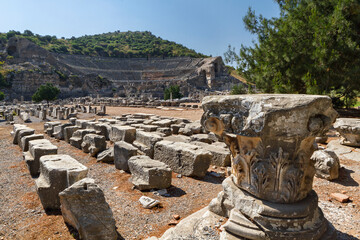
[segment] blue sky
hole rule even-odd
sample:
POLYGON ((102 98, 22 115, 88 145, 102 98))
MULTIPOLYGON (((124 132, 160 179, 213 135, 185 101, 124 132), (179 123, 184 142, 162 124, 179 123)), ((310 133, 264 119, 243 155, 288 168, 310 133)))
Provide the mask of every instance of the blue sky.
POLYGON ((245 30, 242 20, 250 6, 258 13, 266 17, 276 17, 280 14, 277 4, 272 0, 63 0, 59 1, 53 0, 0 0, 1 11, 0 32, 6 32, 10 30, 24 31, 26 29, 41 35, 55 35, 59 37, 67 37, 89 35, 117 31, 143 31, 147 30, 165 39, 177 42, 204 54, 222 57, 229 44, 239 48, 241 44, 250 45, 254 36, 245 30))

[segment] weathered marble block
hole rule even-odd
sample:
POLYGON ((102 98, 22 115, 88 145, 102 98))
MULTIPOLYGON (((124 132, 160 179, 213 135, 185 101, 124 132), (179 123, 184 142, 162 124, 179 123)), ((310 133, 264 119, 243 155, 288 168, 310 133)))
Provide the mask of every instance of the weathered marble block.
POLYGON ((106 141, 105 137, 100 135, 94 134, 88 134, 84 136, 83 141, 81 144, 81 146, 82 150, 86 153, 90 153, 90 155, 94 157, 100 152, 105 150, 106 148, 106 141))
POLYGON ((82 129, 75 131, 72 136, 69 140, 71 145, 77 148, 81 149, 81 146, 84 136, 88 134, 96 134, 97 132, 97 131, 90 129, 82 129))
POLYGON ((71 157, 67 155, 49 155, 40 157, 40 174, 39 178, 35 181, 36 185, 36 189, 44 209, 47 210, 56 210, 60 209, 60 204, 59 193, 76 182, 86 177, 88 172, 88 168, 81 164, 77 161, 71 157))
POLYGON ((110 207, 106 201, 103 191, 96 185, 93 179, 87 178, 83 178, 59 193, 59 195, 61 206, 61 210, 64 221, 74 227, 79 233, 80 239, 95 240, 101 239, 104 240, 117 240, 117 235, 115 221, 110 207))
POLYGON ((124 141, 130 143, 132 143, 136 138, 136 130, 134 127, 117 125, 113 125, 111 129, 110 138, 111 141, 113 142, 124 141))
POLYGON ((118 169, 126 171, 129 171, 128 160, 133 156, 137 155, 137 148, 130 144, 124 141, 119 141, 114 144, 114 160, 115 168, 118 169))
POLYGON ((21 147, 23 152, 25 152, 29 150, 29 141, 40 139, 44 139, 44 135, 42 134, 33 134, 31 135, 25 136, 22 138, 21 139, 21 147))
POLYGON ((34 176, 38 175, 40 170, 40 159, 42 156, 49 155, 57 154, 57 150, 58 150, 57 146, 53 145, 49 140, 45 139, 39 139, 37 140, 33 140, 29 141, 29 151, 24 153, 24 159, 29 169, 31 175, 34 176))
POLYGON ((334 128, 339 132, 341 136, 341 140, 340 143, 344 145, 355 147, 360 147, 360 119, 352 118, 338 118, 334 124, 334 128))
POLYGON ((229 150, 222 147, 216 145, 212 145, 202 142, 190 142, 193 144, 200 147, 205 150, 209 151, 212 154, 211 163, 209 164, 222 167, 230 166, 231 164, 231 154, 229 150))
POLYGON ((16 141, 20 147, 22 147, 21 143, 21 139, 26 136, 33 135, 35 132, 35 130, 30 128, 23 128, 25 129, 20 129, 17 133, 17 141, 16 141))
POLYGON ((45 128, 44 130, 48 136, 52 137, 53 135, 54 130, 55 126, 57 126, 61 124, 61 122, 46 122, 44 125, 44 129, 46 126, 46 130, 45 128))
POLYGON ((211 96, 203 98, 202 105, 204 112, 201 122, 205 129, 214 133, 229 146, 232 156, 232 175, 223 182, 223 192, 219 193, 218 198, 213 200, 209 207, 210 211, 230 218, 223 227, 222 240, 233 235, 253 239, 333 239, 336 233, 326 220, 317 204, 318 200, 316 194, 312 189, 312 184, 315 172, 314 162, 310 158, 314 151, 314 139, 328 129, 335 120, 337 113, 332 107, 331 99, 326 96, 304 95, 257 94, 253 95, 211 96))
POLYGON ((70 139, 77 130, 79 130, 79 128, 75 126, 71 125, 73 126, 68 126, 64 128, 64 141, 68 142, 69 144, 70 140, 70 139))
POLYGON ((100 135, 102 135, 107 139, 105 140, 110 140, 110 136, 109 134, 111 131, 111 126, 110 124, 102 123, 97 123, 93 125, 93 129, 99 132, 100 135))
POLYGON ((131 182, 140 190, 161 189, 165 189, 171 187, 171 178, 172 172, 170 168, 164 163, 159 161, 153 160, 147 156, 140 155, 138 156, 134 156, 129 159, 128 163, 131 174, 131 182))
POLYGON ((20 130, 27 129, 31 129, 29 128, 25 125, 19 124, 14 124, 13 128, 13 132, 12 130, 11 134, 13 138, 13 144, 18 144, 18 135, 20 131, 20 130))
POLYGON ((88 122, 93 122, 92 120, 88 120, 76 119, 76 126, 80 129, 85 129, 88 122))
POLYGON ((56 139, 61 140, 65 139, 64 138, 64 130, 67 126, 68 127, 73 125, 70 123, 64 123, 66 124, 61 124, 54 127, 53 135, 56 139))
POLYGON ((154 154, 154 148, 155 144, 163 139, 162 137, 155 133, 152 133, 139 130, 136 130, 136 141, 133 142, 134 146, 135 146, 141 151, 151 158, 153 158, 154 154))
POLYGON ((166 163, 174 172, 179 173, 185 176, 189 176, 204 177, 210 165, 211 160, 212 156, 210 152, 202 149, 198 146, 187 143, 179 142, 174 142, 163 140, 155 143, 154 155, 154 159, 166 163))

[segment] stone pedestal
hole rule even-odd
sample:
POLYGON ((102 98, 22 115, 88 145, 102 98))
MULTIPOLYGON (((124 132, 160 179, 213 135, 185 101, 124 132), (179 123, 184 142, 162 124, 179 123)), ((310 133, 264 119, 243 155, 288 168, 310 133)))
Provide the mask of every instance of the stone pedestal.
POLYGON ((310 158, 314 150, 313 144, 315 137, 321 134, 332 125, 337 115, 336 111, 332 108, 331 99, 325 96, 303 95, 280 95, 261 94, 257 95, 213 96, 203 98, 202 104, 204 112, 201 122, 205 129, 214 133, 228 145, 232 154, 232 175, 223 182, 224 190, 209 206, 210 211, 229 218, 228 222, 223 226, 225 231, 221 238, 226 240, 230 236, 241 238, 256 239, 330 239, 335 237, 334 229, 327 222, 317 204, 317 195, 312 189, 312 184, 315 172, 314 163, 310 158))

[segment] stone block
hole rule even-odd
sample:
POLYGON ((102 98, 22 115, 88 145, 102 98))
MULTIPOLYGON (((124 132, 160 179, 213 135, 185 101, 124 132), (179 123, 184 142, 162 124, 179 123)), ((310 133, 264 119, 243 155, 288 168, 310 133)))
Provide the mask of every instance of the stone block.
POLYGON ((61 140, 65 139, 64 138, 64 130, 67 126, 68 127, 73 125, 70 123, 64 123, 66 124, 61 124, 54 127, 53 135, 56 139, 61 140))
POLYGON ((76 126, 80 129, 86 129, 86 127, 87 123, 93 121, 91 120, 86 120, 80 119, 76 119, 76 126))
POLYGON ((210 144, 214 142, 212 137, 207 134, 195 134, 190 137, 191 141, 196 141, 210 144))
POLYGON ((36 176, 39 174, 40 166, 40 159, 42 156, 56 154, 58 149, 57 146, 53 145, 49 140, 45 139, 39 139, 37 140, 33 140, 29 141, 29 152, 31 157, 27 158, 25 158, 25 161, 29 169, 31 176, 36 176))
POLYGON ((13 144, 18 144, 18 135, 20 131, 20 130, 25 129, 31 129, 29 128, 25 125, 19 124, 14 124, 13 128, 13 132, 12 130, 11 134, 13 138, 13 144))
POLYGON ((40 157, 40 174, 39 178, 35 181, 36 189, 44 209, 47 210, 56 210, 60 209, 60 204, 59 193, 76 182, 86 177, 88 172, 88 168, 78 162, 78 161, 67 155, 48 155, 40 157))
POLYGON ((20 129, 17 133, 17 141, 16 141, 22 149, 21 143, 21 139, 26 136, 33 135, 35 132, 35 130, 30 128, 23 128, 25 129, 20 129))
POLYGON ((202 142, 190 142, 193 144, 205 150, 210 152, 212 154, 211 163, 209 164, 222 167, 231 166, 231 155, 230 150, 227 149, 218 145, 212 145, 202 142))
POLYGON ((164 163, 159 161, 153 160, 147 156, 142 155, 140 156, 134 156, 129 159, 128 163, 131 174, 131 180, 134 185, 140 190, 159 189, 165 189, 171 186, 171 178, 172 172, 170 168, 164 163))
POLYGON ((117 240, 117 235, 115 223, 111 209, 105 199, 103 191, 95 184, 93 179, 88 178, 84 178, 75 183, 59 193, 59 195, 61 206, 61 210, 64 221, 74 227, 78 231, 80 239, 95 240, 101 239, 102 240, 117 240))
POLYGON ((153 158, 154 152, 154 147, 156 143, 157 142, 163 140, 163 138, 159 135, 155 133, 152 133, 139 130, 136 130, 136 140, 133 144, 137 147, 148 156, 151 158, 153 158))
POLYGON ((130 143, 132 143, 136 138, 136 130, 134 127, 117 125, 113 125, 111 129, 110 138, 111 141, 113 142, 124 141, 130 143))
POLYGON ((53 136, 53 134, 55 126, 57 126, 61 124, 61 122, 48 122, 44 124, 44 128, 46 124, 47 128, 45 130, 46 134, 51 137, 53 136))
POLYGON ((70 139, 77 130, 78 130, 80 129, 76 126, 68 126, 64 128, 64 140, 69 143, 70 141, 70 139))
POLYGON ((204 177, 210 164, 212 156, 210 152, 203 150, 198 146, 187 143, 178 142, 174 142, 163 140, 155 144, 154 159, 166 163, 174 172, 179 173, 185 176, 189 176, 204 177))
POLYGON ((194 121, 196 122, 186 124, 184 128, 180 128, 179 130, 179 134, 181 134, 185 135, 190 136, 194 134, 198 134, 204 131, 200 123, 200 121, 194 121))
POLYGON ((106 148, 106 141, 105 137, 100 135, 94 134, 88 134, 84 136, 83 141, 81 145, 82 150, 86 153, 90 153, 90 155, 94 157, 100 152, 105 150, 106 148))
POLYGON ((70 144, 75 147, 81 149, 81 146, 84 136, 88 134, 94 134, 98 133, 94 130, 90 129, 81 129, 76 131, 75 131, 70 139, 70 144))
POLYGON ((99 134, 104 136, 107 139, 105 140, 110 140, 110 138, 109 134, 111 131, 111 125, 109 124, 101 123, 97 123, 93 125, 93 129, 99 132, 99 134))
POLYGON ((161 133, 163 136, 169 136, 173 133, 172 132, 171 128, 167 127, 161 127, 157 129, 157 132, 161 133))
POLYGON ((170 127, 172 123, 173 122, 169 119, 162 119, 164 120, 155 121, 151 124, 156 125, 160 127, 170 127))
POLYGON ((21 139, 21 147, 23 152, 25 152, 29 150, 29 141, 40 139, 44 139, 44 135, 40 134, 33 134, 31 135, 25 136, 22 138, 21 139))
POLYGON ((124 141, 119 141, 114 144, 114 163, 116 168, 121 170, 128 171, 129 171, 128 161, 130 158, 131 157, 137 155, 137 148, 130 144, 124 141))

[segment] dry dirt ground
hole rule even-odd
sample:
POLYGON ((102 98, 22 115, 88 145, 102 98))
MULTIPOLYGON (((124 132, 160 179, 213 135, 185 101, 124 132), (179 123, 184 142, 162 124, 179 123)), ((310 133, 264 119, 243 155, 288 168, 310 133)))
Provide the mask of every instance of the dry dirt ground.
MULTIPOLYGON (((170 197, 155 196, 152 192, 141 192, 137 190, 132 190, 132 186, 129 180, 130 174, 122 173, 111 164, 99 163, 93 158, 63 141, 60 141, 44 136, 59 148, 57 153, 70 155, 89 168, 88 176, 94 178, 104 192, 107 201, 112 209, 120 239, 143 239, 149 236, 161 236, 164 231, 171 227, 167 224, 173 219, 174 214, 180 215, 181 219, 208 205, 212 198, 216 197, 221 188, 221 183, 223 179, 214 177, 209 174, 202 180, 184 177, 178 178, 173 173, 172 186, 169 191, 170 197), (161 208, 150 209, 143 209, 137 200, 143 195, 160 200, 162 204, 161 208)), ((13 127, 2 122, 0 126, 0 239, 74 239, 76 233, 63 222, 62 216, 58 213, 45 213, 35 190, 35 179, 31 178, 25 163, 22 159, 22 153, 18 145, 13 145, 10 133, 13 127)), ((328 220, 333 224, 338 231, 339 239, 360 239, 360 161, 341 160, 340 179, 333 181, 327 181, 322 179, 314 178, 314 188, 319 196, 319 204, 328 220), (349 203, 339 203, 329 197, 332 192, 340 192, 349 195, 351 200, 349 203)), ((108 107, 107 112, 111 115, 118 115, 139 112, 178 117, 194 120, 200 119, 203 110, 166 110, 142 108, 124 108, 108 107)), ((43 132, 43 123, 36 120, 26 125, 35 129, 37 134, 43 132)), ((220 170, 209 168, 209 172, 220 170)), ((84 118, 94 117, 89 115, 83 115, 84 118)), ((20 123, 20 119, 15 120, 20 123)))

